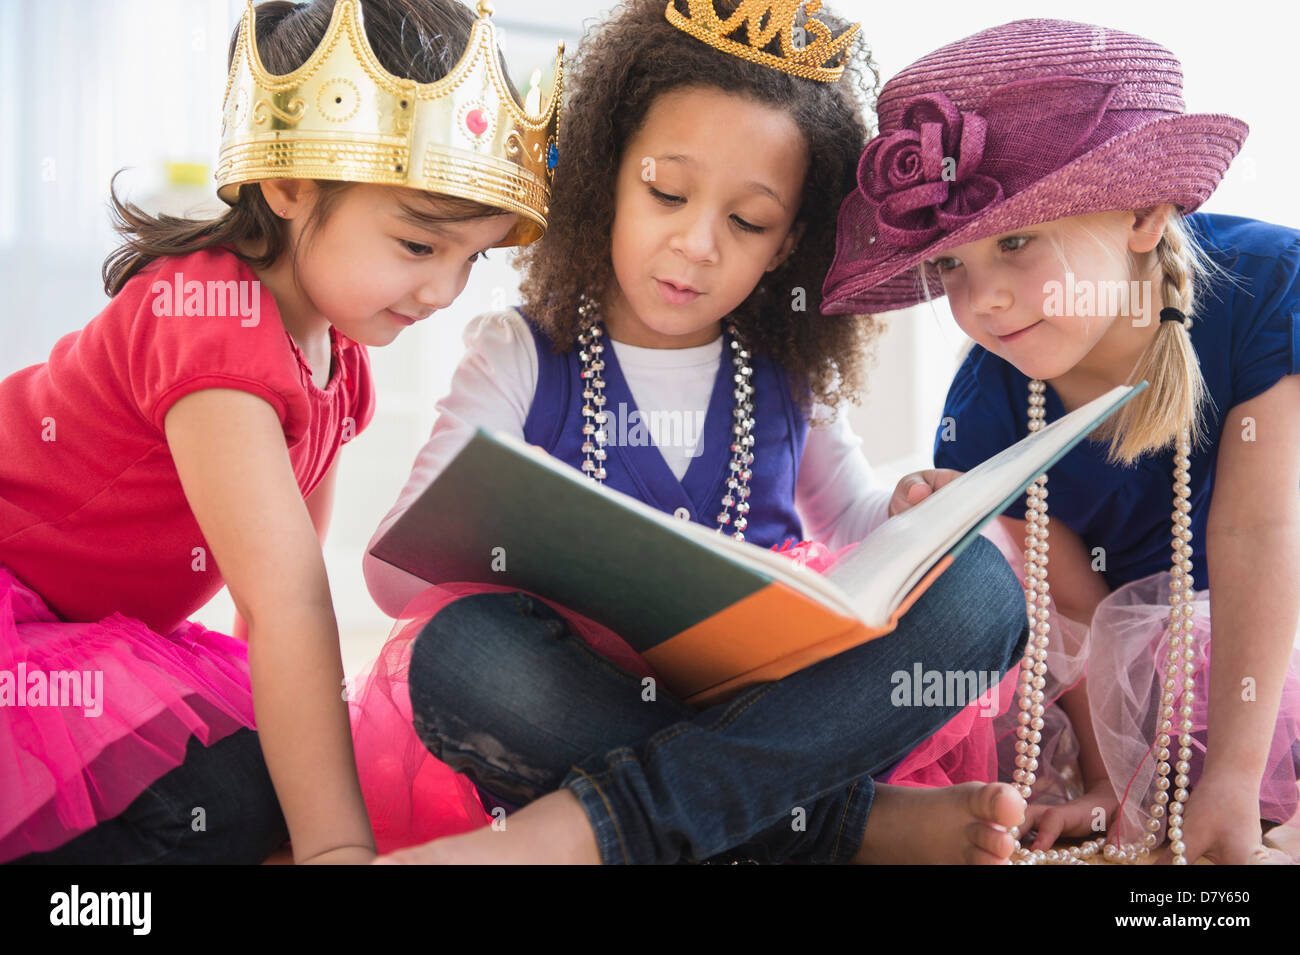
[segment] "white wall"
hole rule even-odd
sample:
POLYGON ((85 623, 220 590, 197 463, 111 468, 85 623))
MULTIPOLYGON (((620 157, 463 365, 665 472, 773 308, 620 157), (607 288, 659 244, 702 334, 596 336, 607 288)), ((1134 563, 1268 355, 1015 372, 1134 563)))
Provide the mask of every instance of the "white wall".
MULTIPOLYGON (((168 189, 164 162, 215 163, 226 46, 243 4, 233 0, 0 0, 0 361, 0 376, 44 359, 57 338, 80 327, 105 305, 99 265, 114 244, 105 209, 109 176, 121 166, 134 167, 118 183, 141 206, 180 210, 213 202, 207 189, 168 189)), ((1250 0, 1225 7, 1194 2, 1172 5, 1096 0, 1088 3, 1052 2, 881 4, 852 0, 830 6, 859 21, 885 78, 939 45, 1003 21, 1035 15, 1083 20, 1152 37, 1178 53, 1184 64, 1187 102, 1193 112, 1230 112, 1252 124, 1252 136, 1207 208, 1293 224, 1300 221, 1291 162, 1297 146, 1288 74, 1299 17, 1294 6, 1250 0)), ((503 252, 477 268, 465 293, 437 322, 405 331, 394 347, 371 350, 381 404, 371 429, 348 447, 341 468, 338 503, 326 556, 350 673, 378 648, 389 622, 370 602, 359 571, 362 548, 401 487, 457 360, 463 323, 495 300, 514 301, 517 279, 503 252)), ((943 303, 885 316, 889 331, 880 343, 865 406, 851 415, 883 483, 928 462, 932 438, 961 337, 943 303)), ((505 32, 505 50, 520 84, 553 53, 557 39, 574 51, 584 22, 611 6, 600 2, 498 0, 496 20, 505 32)), ((211 627, 226 629, 233 609, 224 594, 196 616, 211 627)))

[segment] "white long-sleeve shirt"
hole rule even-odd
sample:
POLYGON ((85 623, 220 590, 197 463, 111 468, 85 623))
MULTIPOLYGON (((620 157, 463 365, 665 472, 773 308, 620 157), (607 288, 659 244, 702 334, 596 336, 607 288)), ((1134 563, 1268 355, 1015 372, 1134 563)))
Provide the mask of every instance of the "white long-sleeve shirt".
MULTIPOLYGON (((363 571, 373 600, 389 616, 397 617, 411 599, 429 584, 370 555, 369 551, 481 427, 523 438, 524 425, 534 398, 539 373, 533 336, 515 308, 479 315, 468 324, 462 338, 467 349, 453 376, 450 393, 435 406, 438 414, 430 437, 418 454, 410 475, 396 502, 375 532, 363 561, 363 571)), ((814 411, 799 469, 795 503, 807 539, 818 540, 833 549, 860 540, 887 519, 891 491, 877 487, 860 442, 842 414, 832 423, 824 423, 825 409, 818 406, 814 411)), ((682 349, 643 348, 605 339, 613 348, 637 407, 683 412, 677 421, 703 421, 722 356, 722 336, 707 345, 682 349)), ((698 451, 687 441, 659 442, 659 449, 679 481, 698 451)))

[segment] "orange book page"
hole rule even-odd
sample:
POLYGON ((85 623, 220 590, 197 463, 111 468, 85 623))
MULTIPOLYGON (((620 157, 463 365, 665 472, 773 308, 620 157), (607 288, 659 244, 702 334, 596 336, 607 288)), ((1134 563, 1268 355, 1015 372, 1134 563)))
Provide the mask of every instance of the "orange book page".
POLYGON ((862 643, 890 633, 923 592, 953 563, 953 556, 946 555, 924 576, 895 610, 885 628, 874 628, 839 614, 781 584, 773 584, 688 629, 644 654, 647 661, 668 681, 672 691, 693 705, 708 705, 722 701, 749 686, 778 679, 862 643))

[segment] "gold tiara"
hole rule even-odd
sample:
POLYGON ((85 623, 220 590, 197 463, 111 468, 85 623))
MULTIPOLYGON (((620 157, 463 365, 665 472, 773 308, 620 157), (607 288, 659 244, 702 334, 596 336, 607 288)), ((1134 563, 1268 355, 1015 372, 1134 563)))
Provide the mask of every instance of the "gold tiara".
POLYGON ((674 0, 669 0, 665 17, 673 25, 715 48, 753 62, 783 71, 801 78, 827 82, 837 81, 845 70, 843 61, 834 67, 827 64, 844 54, 859 30, 860 24, 853 24, 838 37, 832 38, 830 28, 811 16, 822 7, 821 0, 806 0, 806 22, 798 28, 795 22, 802 0, 775 0, 769 3, 758 0, 743 0, 726 20, 718 18, 712 0, 688 0, 689 15, 682 14, 676 8, 674 0), (764 48, 779 34, 781 55, 767 53, 764 48), (746 43, 731 38, 743 24, 746 28, 746 43), (795 29, 801 29, 802 43, 796 43, 795 29), (809 33, 816 37, 808 43, 809 33))
POLYGON ((242 184, 269 179, 302 178, 401 186, 472 200, 519 214, 520 218, 501 246, 525 245, 545 234, 554 169, 558 161, 558 128, 563 75, 563 42, 559 44, 552 87, 545 108, 541 109, 540 71, 535 71, 524 106, 516 102, 500 69, 491 3, 480 0, 467 47, 455 67, 443 78, 427 85, 394 76, 382 67, 366 39, 359 0, 337 0, 325 38, 304 64, 287 75, 272 75, 263 67, 255 40, 256 13, 250 0, 240 26, 223 105, 221 147, 215 177, 220 198, 233 206, 242 184))

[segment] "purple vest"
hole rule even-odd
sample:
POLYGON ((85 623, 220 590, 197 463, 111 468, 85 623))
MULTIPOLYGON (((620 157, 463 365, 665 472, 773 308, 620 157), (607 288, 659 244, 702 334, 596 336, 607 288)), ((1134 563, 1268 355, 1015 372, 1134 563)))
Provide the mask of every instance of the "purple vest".
MULTIPOLYGON (((610 414, 606 485, 663 511, 715 529, 729 470, 734 381, 730 345, 727 335, 704 421, 699 450, 679 483, 654 442, 619 440, 617 414, 620 404, 631 412, 637 408, 612 345, 603 350, 606 409, 610 414)), ((802 540, 802 526, 794 507, 795 487, 809 425, 793 399, 784 373, 766 356, 754 355, 751 360, 755 426, 755 439, 746 541, 768 549, 789 539, 802 540)), ((581 364, 577 347, 564 354, 553 353, 549 338, 524 314, 535 341, 539 379, 524 427, 524 439, 547 450, 551 455, 579 470, 583 459, 581 364)))

